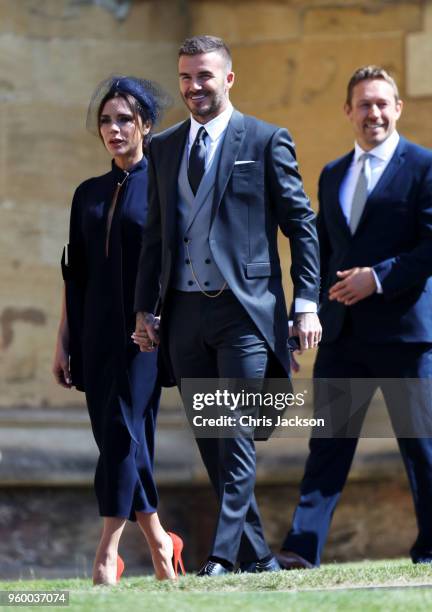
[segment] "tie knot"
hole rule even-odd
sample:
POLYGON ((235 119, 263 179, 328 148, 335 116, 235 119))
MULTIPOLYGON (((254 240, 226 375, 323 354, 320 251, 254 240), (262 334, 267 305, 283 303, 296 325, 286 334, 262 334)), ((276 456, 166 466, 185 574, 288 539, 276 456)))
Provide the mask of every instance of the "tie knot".
POLYGON ((366 161, 370 160, 373 156, 369 153, 363 153, 359 156, 358 161, 363 165, 364 165, 366 161))
POLYGON ((207 132, 204 127, 200 127, 197 133, 196 139, 195 140, 195 144, 201 144, 205 142, 205 139, 207 135, 207 132))

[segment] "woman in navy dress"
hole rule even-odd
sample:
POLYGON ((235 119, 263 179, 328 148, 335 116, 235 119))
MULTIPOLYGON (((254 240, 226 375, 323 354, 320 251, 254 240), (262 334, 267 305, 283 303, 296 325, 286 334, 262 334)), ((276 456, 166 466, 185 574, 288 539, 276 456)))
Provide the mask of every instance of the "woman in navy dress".
POLYGON ((62 262, 65 290, 53 369, 57 382, 67 388, 74 386, 85 392, 93 433, 100 453, 95 474, 95 490, 103 523, 102 535, 96 553, 93 571, 93 584, 115 584, 125 566, 118 554, 119 541, 127 520, 137 521, 150 546, 156 577, 160 579, 176 577, 182 544, 179 538, 163 529, 157 515, 158 496, 153 476, 153 460, 155 427, 160 394, 157 372, 157 353, 142 353, 130 337, 135 327, 133 305, 135 281, 141 241, 141 235, 147 212, 147 162, 144 153, 152 129, 158 119, 167 98, 154 83, 133 77, 115 77, 102 81, 93 95, 87 117, 87 127, 99 136, 113 158, 111 171, 102 176, 87 180, 77 188, 72 202, 69 243, 66 247, 62 262))

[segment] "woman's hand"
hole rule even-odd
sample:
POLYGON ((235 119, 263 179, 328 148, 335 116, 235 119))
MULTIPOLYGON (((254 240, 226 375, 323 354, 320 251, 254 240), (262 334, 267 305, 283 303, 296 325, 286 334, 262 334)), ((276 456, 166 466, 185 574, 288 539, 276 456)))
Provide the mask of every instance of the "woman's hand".
POLYGON ((69 329, 66 308, 66 297, 65 286, 63 290, 61 313, 54 359, 52 371, 57 383, 62 386, 70 389, 73 385, 69 365, 69 329))
POLYGON ((58 384, 65 388, 72 388, 72 380, 69 365, 69 352, 62 341, 58 339, 57 343, 52 370, 54 376, 58 384))
POLYGON ((136 317, 136 327, 131 337, 134 343, 138 345, 141 352, 154 352, 159 344, 159 334, 160 318, 155 316, 151 313, 141 312, 137 312, 136 317))

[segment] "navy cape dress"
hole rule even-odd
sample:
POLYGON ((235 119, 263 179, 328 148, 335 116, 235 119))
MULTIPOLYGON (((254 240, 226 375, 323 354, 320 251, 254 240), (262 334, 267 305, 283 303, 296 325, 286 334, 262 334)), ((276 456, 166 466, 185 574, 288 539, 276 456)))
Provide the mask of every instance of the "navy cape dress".
POLYGON ((133 308, 135 281, 141 243, 142 231, 147 212, 147 162, 145 157, 126 173, 113 163, 111 171, 105 175, 87 180, 78 187, 73 198, 71 214, 69 244, 63 256, 62 265, 66 288, 66 304, 70 334, 71 371, 73 384, 85 393, 94 437, 100 452, 95 475, 95 489, 101 516, 120 517, 135 520, 135 511, 156 512, 158 498, 153 473, 154 438, 160 391, 157 373, 157 353, 141 353, 130 337, 135 327, 135 317, 133 308), (107 241, 108 215, 116 190, 118 194, 107 241))

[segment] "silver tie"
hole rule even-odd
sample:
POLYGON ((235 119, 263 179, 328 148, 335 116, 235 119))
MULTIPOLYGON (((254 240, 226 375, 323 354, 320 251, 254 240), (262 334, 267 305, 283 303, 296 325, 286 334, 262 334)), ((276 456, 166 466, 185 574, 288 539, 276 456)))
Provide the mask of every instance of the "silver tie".
POLYGON ((365 206, 368 196, 368 183, 369 183, 367 170, 370 168, 365 168, 370 158, 370 154, 365 153, 360 156, 359 160, 362 164, 357 183, 354 192, 352 202, 349 225, 352 234, 354 234, 357 228, 365 206))

